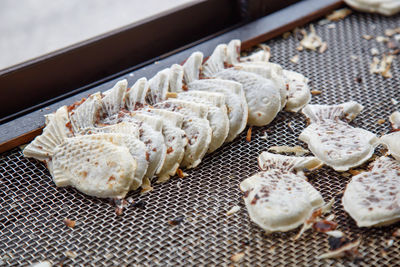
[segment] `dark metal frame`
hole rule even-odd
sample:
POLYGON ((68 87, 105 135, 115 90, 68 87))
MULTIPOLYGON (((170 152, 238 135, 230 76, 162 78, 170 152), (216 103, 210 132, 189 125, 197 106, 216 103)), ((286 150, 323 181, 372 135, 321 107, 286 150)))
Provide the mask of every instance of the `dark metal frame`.
POLYGON ((44 123, 43 115, 54 111, 60 106, 72 103, 94 92, 107 90, 119 79, 127 78, 130 85, 140 77, 150 78, 158 71, 175 63, 181 62, 194 51, 201 51, 208 56, 217 44, 237 38, 242 40, 242 48, 245 49, 313 20, 340 6, 343 2, 339 0, 267 1, 258 0, 250 1, 237 1, 221 0, 196 2, 178 8, 93 39, 40 58, 0 72, 0 87, 2 91, 0 115, 8 108, 13 110, 13 114, 3 118, 0 128, 0 153, 29 141, 39 134, 44 123), (280 10, 257 20, 254 18, 276 10, 280 10), (164 25, 169 25, 168 30, 164 25))

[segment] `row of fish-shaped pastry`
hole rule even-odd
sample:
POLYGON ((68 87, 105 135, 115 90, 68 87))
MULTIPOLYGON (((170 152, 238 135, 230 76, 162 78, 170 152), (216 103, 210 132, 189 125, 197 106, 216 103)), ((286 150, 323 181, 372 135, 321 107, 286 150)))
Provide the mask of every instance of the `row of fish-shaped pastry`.
POLYGON ((139 79, 129 90, 125 80, 119 82, 111 89, 104 93, 98 92, 79 102, 67 107, 61 107, 53 114, 48 115, 43 133, 24 149, 24 155, 45 161, 57 186, 72 185, 84 193, 100 197, 123 197, 130 190, 149 186, 155 173, 163 182, 176 173, 179 166, 190 168, 196 167, 207 152, 212 152, 226 142, 232 141, 245 127, 246 123, 253 125, 267 125, 285 105, 288 110, 296 111, 309 101, 310 95, 306 78, 300 74, 283 70, 279 65, 268 62, 270 52, 262 50, 247 57, 240 57, 240 41, 234 40, 227 45, 221 43, 203 65, 203 55, 199 52, 193 53, 182 66, 176 64, 158 73, 148 81, 144 78, 139 79))
MULTIPOLYGON (((346 170, 358 160, 359 164, 369 158, 371 141, 376 144, 376 137, 362 129, 352 128, 339 118, 351 120, 361 111, 361 106, 354 102, 349 102, 341 105, 328 106, 314 105, 307 105, 303 111, 312 121, 311 125, 303 131, 300 139, 307 139, 310 145, 311 140, 316 139, 310 148, 317 157, 292 157, 272 154, 264 151, 258 158, 259 166, 262 171, 242 181, 240 187, 244 194, 244 200, 251 219, 268 233, 278 231, 288 231, 296 228, 310 219, 311 215, 324 204, 324 200, 318 191, 307 182, 303 169, 312 170, 319 168, 324 162, 339 170, 346 170), (327 146, 320 140, 328 137, 321 134, 316 125, 316 120, 332 131, 337 131, 353 140, 353 144, 342 138, 333 141, 340 141, 344 156, 349 151, 354 151, 356 155, 351 158, 340 158, 333 163, 334 157, 324 158, 324 150, 327 146), (328 114, 336 116, 336 128, 327 126, 334 123, 329 121, 328 114), (354 139, 354 133, 362 138, 354 139), (313 138, 303 138, 309 135, 313 138), (317 152, 318 145, 321 146, 317 152), (359 143, 363 139, 363 143, 359 143)), ((342 204, 345 210, 356 222, 359 227, 381 226, 391 224, 400 220, 400 134, 400 113, 396 112, 389 116, 394 132, 381 137, 379 143, 387 146, 394 159, 387 156, 382 156, 370 164, 369 170, 354 176, 348 184, 342 198, 342 204)), ((334 135, 338 133, 330 133, 327 135, 334 135)), ((328 146, 332 146, 332 141, 328 146)))

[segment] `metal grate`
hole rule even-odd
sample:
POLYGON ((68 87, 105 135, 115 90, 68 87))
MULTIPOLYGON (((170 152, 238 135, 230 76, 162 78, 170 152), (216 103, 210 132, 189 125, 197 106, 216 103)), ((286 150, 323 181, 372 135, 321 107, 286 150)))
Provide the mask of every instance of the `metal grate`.
MULTIPOLYGON (((302 115, 282 112, 268 127, 254 128, 252 142, 245 142, 245 132, 233 142, 225 145, 213 154, 207 156, 198 168, 188 171, 189 176, 183 179, 175 178, 164 184, 156 185, 152 192, 141 196, 133 192, 129 196, 145 202, 144 208, 128 208, 122 216, 116 216, 113 208, 107 201, 85 196, 71 188, 56 188, 46 168, 38 162, 24 158, 18 148, 1 155, 0 170, 0 262, 4 265, 25 265, 42 260, 50 260, 54 263, 62 262, 67 265, 124 266, 173 266, 178 265, 201 266, 225 266, 233 263, 229 257, 239 252, 246 252, 240 264, 251 266, 259 265, 266 266, 296 265, 318 266, 335 265, 340 266, 357 264, 346 259, 330 260, 317 260, 316 256, 328 250, 327 235, 309 231, 298 241, 291 240, 297 231, 266 236, 261 229, 249 221, 238 186, 239 182, 257 171, 256 157, 270 145, 304 145, 297 138, 306 123, 302 115), (185 216, 183 223, 175 226, 168 225, 168 221, 179 216, 185 216), (239 205, 241 210, 228 218, 225 214, 233 205, 239 205), (76 228, 68 228, 63 223, 64 218, 77 220, 76 228), (77 256, 73 259, 64 257, 65 251, 73 251, 77 256), (266 130, 268 135, 268 141, 261 138, 266 130)), ((372 57, 368 51, 375 46, 380 52, 387 50, 385 44, 360 38, 363 34, 382 35, 386 28, 394 28, 400 24, 400 16, 388 18, 376 15, 354 14, 344 20, 336 23, 336 28, 330 28, 326 25, 316 27, 317 32, 328 44, 328 50, 323 54, 295 50, 298 43, 294 35, 285 40, 280 38, 269 41, 273 55, 272 61, 282 64, 285 68, 299 71, 310 78, 312 90, 321 90, 323 94, 313 97, 312 103, 339 103, 349 100, 357 100, 366 107, 361 115, 354 120, 353 125, 368 129, 379 135, 390 130, 389 123, 377 124, 378 119, 386 119, 389 114, 400 107, 391 103, 391 97, 400 101, 399 78, 399 63, 397 58, 392 65, 393 79, 384 79, 378 75, 369 74, 369 67, 372 57), (296 54, 300 54, 300 61, 297 65, 288 61, 296 54), (355 77, 361 77, 362 83, 355 82, 355 77), (353 60, 352 55, 359 57, 353 60)), ((340 192, 344 189, 348 179, 326 167, 310 174, 309 180, 322 194, 325 200, 335 197, 334 213, 340 229, 352 237, 363 236, 360 250, 365 259, 356 265, 373 266, 390 266, 400 263, 400 238, 395 239, 394 245, 384 253, 382 252, 394 229, 400 227, 399 223, 389 227, 369 229, 357 228, 353 220, 342 211, 340 192)))

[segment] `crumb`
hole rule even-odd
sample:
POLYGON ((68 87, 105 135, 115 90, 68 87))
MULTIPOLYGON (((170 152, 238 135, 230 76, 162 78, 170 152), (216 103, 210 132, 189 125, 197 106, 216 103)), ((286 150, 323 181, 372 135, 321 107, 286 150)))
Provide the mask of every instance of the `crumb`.
POLYGON ((383 55, 383 56, 382 60, 378 60, 380 59, 376 57, 373 57, 373 60, 371 64, 370 65, 370 73, 380 74, 385 78, 391 78, 392 76, 390 69, 394 56, 392 55, 383 55))
POLYGON ((328 20, 333 21, 338 21, 343 19, 348 16, 352 13, 352 10, 348 8, 343 8, 334 11, 326 17, 328 20))
POLYGON ((318 90, 312 90, 311 93, 313 95, 320 95, 322 92, 318 90))
POLYGON ((231 261, 235 262, 239 262, 244 256, 245 255, 244 252, 241 252, 237 253, 233 255, 230 257, 231 261))
POLYGON ((315 231, 324 233, 332 231, 336 229, 338 225, 337 223, 329 220, 322 220, 320 221, 314 222, 312 226, 315 231))
POLYGON ((386 120, 384 119, 380 119, 376 122, 379 124, 381 124, 385 123, 386 120))
POLYGON ((379 50, 376 48, 371 48, 370 51, 371 55, 375 56, 378 55, 379 55, 379 50))
POLYGON ((267 149, 270 151, 272 151, 276 153, 295 153, 296 156, 301 156, 305 154, 309 153, 309 151, 300 146, 296 146, 292 147, 288 146, 272 146, 267 149))
POLYGON ((373 36, 369 35, 362 35, 362 38, 366 40, 370 40, 374 38, 373 36))
POLYGON ((389 40, 389 38, 382 36, 377 36, 376 39, 376 41, 381 43, 384 42, 388 42, 389 40))
POLYGON ((63 254, 65 254, 65 256, 72 259, 77 257, 77 254, 75 252, 71 251, 67 251, 63 254))
POLYGON ((188 176, 189 175, 181 170, 183 169, 178 168, 176 174, 177 172, 177 174, 179 178, 183 178, 188 176))
POLYGON ((358 83, 362 83, 362 78, 358 76, 358 77, 355 78, 355 81, 358 83))
POLYGON ((123 213, 123 207, 119 206, 115 208, 115 213, 117 216, 121 216, 123 213))
POLYGON ((293 56, 290 60, 292 63, 297 64, 299 61, 299 55, 294 55, 296 56, 293 56))
POLYGON ((387 44, 387 47, 390 49, 397 49, 398 47, 396 43, 397 42, 391 41, 390 40, 387 44))
POLYGON ((338 230, 335 230, 331 231, 325 232, 327 235, 332 236, 336 238, 340 238, 344 236, 344 233, 338 230))
POLYGON ((233 206, 230 210, 226 212, 226 215, 229 216, 239 211, 240 209, 240 207, 238 206, 233 206))
POLYGON ((322 40, 316 33, 314 26, 311 23, 310 28, 310 33, 307 33, 304 29, 300 31, 303 35, 303 39, 300 41, 300 45, 305 48, 316 52, 317 48, 321 47, 323 43, 322 40))
POLYGON ((289 38, 291 34, 291 32, 286 32, 284 33, 283 33, 282 37, 285 39, 289 38))
POLYGON ((320 26, 328 24, 332 21, 327 19, 323 19, 319 21, 318 20, 318 25, 322 25, 320 26))
POLYGON ((266 140, 268 139, 268 135, 266 131, 264 131, 263 134, 264 135, 259 138, 266 140))
POLYGON ((386 36, 390 37, 396 34, 396 33, 399 34, 400 32, 400 27, 393 29, 387 29, 384 31, 386 36))
POLYGON ((246 137, 246 141, 249 142, 251 141, 252 130, 252 126, 251 125, 248 129, 246 137))
POLYGON ((65 218, 63 221, 66 226, 70 228, 74 228, 76 225, 76 221, 65 218))
POLYGON ((322 42, 322 43, 319 49, 319 53, 323 53, 327 50, 328 46, 327 47, 327 42, 322 42))
POLYGON ((347 256, 355 259, 359 259, 360 255, 358 251, 358 246, 360 245, 361 241, 360 239, 353 242, 351 242, 345 237, 336 238, 332 236, 331 235, 328 239, 328 240, 330 247, 330 251, 321 255, 317 257, 318 259, 337 258, 347 256))
POLYGON ((396 237, 400 237, 400 228, 396 229, 392 234, 392 236, 396 237))
POLYGON ((174 226, 178 225, 184 221, 184 216, 180 216, 176 218, 168 221, 168 225, 169 224, 173 226, 174 226))

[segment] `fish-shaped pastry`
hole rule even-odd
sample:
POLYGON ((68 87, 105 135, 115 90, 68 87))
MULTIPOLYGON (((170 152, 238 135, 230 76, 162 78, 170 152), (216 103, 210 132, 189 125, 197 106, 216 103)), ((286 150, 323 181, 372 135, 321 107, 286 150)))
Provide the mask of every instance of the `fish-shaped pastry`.
POLYGON ((337 105, 307 105, 302 111, 310 123, 300 134, 299 139, 307 143, 308 147, 315 156, 320 160, 337 171, 345 171, 353 167, 359 166, 371 157, 378 142, 378 138, 372 133, 363 129, 353 127, 347 123, 355 118, 363 108, 361 105, 353 101, 337 105))
POLYGON ((305 169, 314 169, 321 166, 321 162, 314 157, 299 157, 278 155, 267 152, 263 152, 258 159, 259 165, 262 171, 257 173, 241 182, 240 187, 244 194, 244 199, 246 207, 249 213, 250 219, 262 228, 268 233, 279 231, 283 232, 292 230, 303 224, 317 208, 323 206, 324 201, 321 195, 312 185, 308 183, 303 171, 305 169))
POLYGON ((370 164, 370 170, 352 177, 351 181, 346 187, 342 200, 344 209, 356 222, 359 227, 367 227, 388 225, 396 222, 400 220, 400 163, 389 157, 380 157, 370 164))

